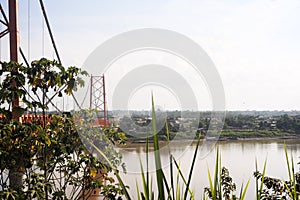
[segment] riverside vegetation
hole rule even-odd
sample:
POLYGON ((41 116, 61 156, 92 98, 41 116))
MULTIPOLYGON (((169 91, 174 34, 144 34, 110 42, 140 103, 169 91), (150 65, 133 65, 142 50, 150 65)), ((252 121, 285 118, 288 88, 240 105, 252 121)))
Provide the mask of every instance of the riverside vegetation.
MULTIPOLYGON (((82 118, 76 124, 68 115, 56 115, 50 116, 51 120, 46 120, 48 105, 55 96, 70 95, 79 86, 84 84, 80 76, 87 74, 76 67, 65 68, 57 63, 43 58, 33 62, 31 68, 27 68, 15 62, 2 63, 0 74, 5 77, 0 86, 1 113, 4 117, 0 121, 0 199, 88 199, 93 189, 100 188, 105 199, 133 199, 131 195, 133 188, 129 188, 119 175, 118 167, 122 167, 121 155, 109 145, 98 145, 112 143, 123 143, 125 139, 124 133, 117 132, 112 129, 89 126, 93 119, 93 115, 87 111, 80 112, 82 118), (27 123, 21 123, 13 119, 12 116, 20 116, 29 109, 34 113, 41 112, 43 117, 38 120, 27 123), (12 101, 16 96, 21 98, 26 107, 18 107, 11 109, 12 101), (103 179, 108 182, 105 186, 102 181, 95 179, 96 174, 101 171, 103 179), (29 84, 30 92, 26 90, 25 83, 29 84), (78 131, 86 133, 79 137, 78 131), (117 181, 112 177, 110 172, 114 173, 117 181), (11 177, 20 177, 15 180, 11 177), (16 85, 11 85, 14 80, 16 85)), ((148 166, 141 165, 141 181, 143 188, 136 187, 138 198, 143 200, 158 199, 195 199, 193 189, 203 190, 203 199, 221 200, 238 199, 245 199, 248 186, 250 180, 240 187, 238 194, 236 193, 237 187, 231 177, 228 169, 221 165, 220 153, 217 149, 215 169, 213 177, 209 168, 207 174, 210 186, 203 188, 190 188, 191 181, 200 142, 200 134, 198 137, 189 172, 187 177, 184 176, 179 164, 169 151, 170 165, 168 171, 164 171, 161 166, 159 139, 157 132, 156 114, 154 110, 154 103, 152 99, 152 112, 153 132, 151 136, 154 144, 156 170, 155 175, 156 187, 152 186, 152 179, 148 170, 148 166), (166 173, 172 174, 168 181, 166 178, 166 173)), ((285 149, 289 177, 287 181, 266 176, 266 161, 261 172, 257 169, 254 173, 254 177, 256 184, 256 199, 299 199, 300 185, 300 176, 295 169, 293 157, 288 157, 288 153, 285 149)), ((169 125, 166 121, 165 134, 167 141, 170 141, 169 125)), ((145 144, 148 152, 148 138, 145 144)))
MULTIPOLYGON (((73 120, 65 115, 47 115, 48 108, 54 98, 58 98, 64 95, 72 95, 73 91, 84 84, 81 77, 88 74, 75 67, 65 68, 56 62, 44 58, 32 62, 30 67, 26 67, 21 64, 13 62, 5 63, 1 64, 0 74, 3 78, 0 84, 0 113, 2 117, 0 119, 0 199, 14 200, 41 199, 88 199, 94 188, 101 188, 103 195, 108 198, 121 194, 123 190, 118 185, 113 183, 114 179, 108 175, 113 169, 121 164, 121 156, 115 150, 108 147, 102 147, 100 151, 109 153, 113 161, 109 167, 87 151, 86 147, 82 143, 73 120), (34 121, 20 123, 18 120, 13 119, 13 116, 18 117, 27 112, 32 112, 36 117, 34 121), (103 179, 112 182, 105 186, 103 182, 94 178, 99 171, 101 171, 103 179), (14 98, 20 98, 25 106, 12 107, 12 103, 14 98), (39 111, 40 117, 36 116, 39 111)), ((101 131, 99 127, 80 127, 85 128, 85 132, 94 136, 94 142, 99 143, 111 140, 117 143, 122 141, 118 134, 109 129, 101 131)))
MULTIPOLYGON (((284 112, 286 111, 250 111, 246 112, 238 111, 230 111, 226 113, 225 121, 218 123, 224 123, 222 131, 220 135, 209 134, 212 137, 216 137, 222 140, 242 139, 278 137, 280 138, 296 137, 300 137, 300 112, 296 111, 284 112)), ((195 130, 197 130, 196 135, 201 134, 204 138, 206 134, 213 116, 211 112, 175 111, 166 111, 167 125, 164 121, 164 119, 159 118, 157 123, 159 127, 163 127, 158 133, 160 139, 165 140, 167 139, 166 130, 166 124, 169 128, 170 139, 195 139, 195 130)), ((116 124, 119 126, 119 131, 123 131, 124 129, 130 141, 138 141, 146 137, 146 127, 151 121, 151 117, 148 113, 140 111, 131 111, 131 116, 128 116, 121 111, 117 111, 113 114, 121 116, 116 124)))
MULTIPOLYGON (((169 170, 165 171, 162 169, 160 156, 159 139, 157 134, 156 119, 154 108, 154 102, 152 98, 152 114, 153 132, 151 137, 153 137, 154 152, 156 171, 155 170, 156 188, 153 187, 152 183, 152 179, 148 170, 145 171, 141 161, 140 163, 141 169, 141 182, 143 187, 141 191, 137 184, 136 188, 139 200, 145 200, 156 199, 165 200, 163 199, 178 200, 195 199, 193 190, 190 186, 192 175, 195 168, 194 168, 200 142, 200 135, 199 135, 193 156, 189 172, 187 177, 184 176, 177 161, 174 158, 169 149, 170 166, 169 170), (168 181, 165 174, 170 173, 170 178, 168 181)), ((283 199, 298 200, 300 193, 300 174, 295 172, 293 157, 289 158, 288 153, 285 146, 286 163, 288 168, 289 180, 283 180, 266 176, 266 170, 267 162, 265 161, 262 173, 257 168, 253 175, 255 179, 256 187, 256 200, 283 199)), ((221 157, 218 149, 217 151, 213 178, 208 168, 208 173, 209 186, 204 189, 203 199, 218 200, 223 200, 237 199, 241 200, 246 199, 246 195, 250 179, 245 184, 241 186, 240 191, 236 194, 237 187, 230 176, 229 171, 226 167, 221 166, 221 157)), ((126 190, 125 197, 128 200, 132 199, 129 188, 128 190, 117 172, 116 175, 120 181, 122 188, 126 190)), ((146 169, 148 169, 148 137, 146 137, 146 169)), ((166 127, 167 141, 170 141, 168 128, 168 124, 166 121, 166 127)), ((100 151, 97 147, 93 145, 96 150, 100 152, 100 151)))

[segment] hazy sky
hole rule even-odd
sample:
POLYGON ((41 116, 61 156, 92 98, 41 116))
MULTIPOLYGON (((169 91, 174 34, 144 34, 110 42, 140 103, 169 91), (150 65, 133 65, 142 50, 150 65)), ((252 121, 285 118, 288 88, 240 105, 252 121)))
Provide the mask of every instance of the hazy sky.
MULTIPOLYGON (((83 1, 75 0, 45 0, 47 12, 63 63, 67 66, 72 65, 81 66, 89 54, 101 43, 115 35, 138 28, 161 28, 175 31, 187 36, 201 45, 214 62, 223 82, 226 98, 226 109, 231 110, 300 110, 300 0, 250 0, 236 1, 230 0, 226 1, 210 0, 166 0, 162 1, 130 0, 119 1, 113 0, 108 1, 94 0, 83 1)), ((43 24, 38 2, 30 0, 30 37, 28 37, 28 0, 19 1, 21 36, 21 43, 24 50, 31 59, 38 58, 44 55, 52 59, 54 55, 46 30, 43 43, 43 24), (30 45, 30 56, 28 52, 28 40, 30 45)), ((6 43, 5 38, 1 43, 1 56, 5 59, 6 43)), ((7 0, 0 0, 6 6, 7 0)), ((107 88, 109 94, 110 88, 107 88)))

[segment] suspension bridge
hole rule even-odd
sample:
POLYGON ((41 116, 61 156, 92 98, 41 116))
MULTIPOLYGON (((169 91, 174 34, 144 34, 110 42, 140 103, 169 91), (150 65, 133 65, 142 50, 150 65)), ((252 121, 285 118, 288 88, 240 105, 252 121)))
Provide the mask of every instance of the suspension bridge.
MULTIPOLYGON (((20 62, 21 60, 25 63, 27 67, 31 67, 29 63, 30 63, 30 46, 31 42, 30 38, 31 30, 30 26, 31 22, 31 0, 27 0, 27 19, 26 19, 28 27, 27 28, 27 53, 20 45, 20 37, 18 13, 18 0, 9 0, 5 7, 1 1, 0 6, 0 13, 1 11, 0 20, 0 42, 4 37, 9 37, 9 42, 8 46, 9 52, 9 57, 8 61, 20 62)), ((103 74, 101 75, 91 75, 90 78, 89 88, 88 86, 83 102, 89 95, 89 109, 97 111, 101 117, 97 118, 95 123, 101 126, 110 126, 107 117, 107 107, 105 82, 105 78, 103 74)), ((43 24, 41 29, 44 34, 44 27, 47 30, 51 45, 54 52, 55 58, 61 65, 62 63, 61 58, 58 50, 58 46, 55 41, 53 32, 50 25, 50 21, 47 14, 45 5, 43 0, 37 0, 39 4, 39 8, 43 19, 43 24)), ((41 116, 34 114, 27 113, 20 117, 12 117, 14 118, 18 118, 19 121, 24 122, 28 122, 36 120, 40 120, 41 116)), ((12 107, 20 106, 21 102, 18 98, 13 100, 12 107)), ((64 104, 62 109, 58 109, 57 105, 55 108, 57 113, 64 113, 65 111, 64 104)), ((44 55, 45 45, 45 40, 43 34, 42 47, 42 55, 44 55)), ((7 61, 3 59, 1 55, 2 51, 0 51, 0 63, 7 61)), ((77 107, 81 107, 82 103, 79 105, 78 101, 74 98, 74 102, 78 103, 77 107)), ((51 119, 51 117, 47 117, 47 121, 51 119)), ((54 101, 50 103, 54 106, 54 101)), ((5 116, 0 115, 0 119, 5 116)), ((75 98, 75 97, 72 93, 72 97, 75 98)))

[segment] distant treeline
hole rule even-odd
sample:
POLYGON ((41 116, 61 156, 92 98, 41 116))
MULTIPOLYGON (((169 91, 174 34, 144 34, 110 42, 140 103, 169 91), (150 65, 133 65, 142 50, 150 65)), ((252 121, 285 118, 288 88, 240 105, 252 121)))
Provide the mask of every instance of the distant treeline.
POLYGON ((256 116, 248 115, 243 115, 239 114, 241 115, 227 115, 225 119, 224 128, 225 129, 248 129, 269 130, 277 130, 290 133, 300 134, 300 115, 290 115, 286 114, 277 116, 266 116, 260 115, 256 116))
MULTIPOLYGON (((223 129, 225 131, 244 131, 253 132, 257 131, 278 132, 283 132, 291 134, 300 134, 300 111, 231 111, 226 113, 223 129)), ((173 111, 164 112, 164 117, 157 119, 167 119, 169 131, 172 132, 191 132, 191 130, 195 130, 195 132, 205 134, 209 127, 213 116, 211 112, 173 111)), ((151 116, 146 112, 133 111, 130 117, 124 116, 118 119, 117 125, 120 127, 120 131, 127 130, 123 132, 130 133, 132 136, 137 135, 139 136, 147 131, 145 128, 151 121, 151 116)), ((158 120, 159 126, 163 128, 158 133, 163 136, 166 132, 165 120, 158 120)))

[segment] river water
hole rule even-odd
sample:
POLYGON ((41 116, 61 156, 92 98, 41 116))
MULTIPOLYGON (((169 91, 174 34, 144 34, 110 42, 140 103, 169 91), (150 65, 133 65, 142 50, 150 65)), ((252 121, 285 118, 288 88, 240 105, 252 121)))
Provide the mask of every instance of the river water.
MULTIPOLYGON (((204 188, 209 186, 208 179, 208 167, 213 177, 216 154, 216 149, 219 148, 222 165, 229 169, 230 174, 237 186, 236 194, 238 195, 242 184, 247 182, 250 178, 250 184, 246 195, 246 199, 255 199, 255 180, 253 176, 255 169, 255 160, 257 160, 258 168, 262 173, 264 161, 267 159, 267 165, 266 176, 275 177, 282 179, 288 179, 288 174, 285 157, 284 146, 285 142, 290 156, 294 158, 296 172, 300 167, 295 163, 299 163, 300 149, 300 139, 279 140, 271 139, 267 140, 263 140, 243 141, 239 140, 235 141, 209 142, 201 143, 192 177, 191 188, 195 193, 196 199, 202 199, 204 188)), ((137 181, 141 192, 143 190, 140 171, 140 160, 142 161, 144 169, 146 168, 146 152, 145 144, 129 144, 126 148, 122 148, 123 160, 126 163, 127 173, 121 173, 125 183, 130 186, 130 194, 136 199, 136 183, 137 181)), ((167 179, 170 180, 169 167, 169 149, 171 153, 176 159, 180 165, 181 169, 187 179, 196 144, 189 141, 183 142, 175 141, 168 148, 164 142, 159 145, 163 146, 160 153, 162 162, 163 169, 167 175, 167 179)), ((148 154, 149 164, 149 172, 150 170, 154 188, 156 187, 155 180, 155 171, 154 155, 152 151, 148 154)), ((149 147, 151 151, 154 148, 149 147)), ((153 189, 156 194, 156 189, 153 189)))

